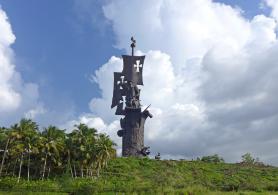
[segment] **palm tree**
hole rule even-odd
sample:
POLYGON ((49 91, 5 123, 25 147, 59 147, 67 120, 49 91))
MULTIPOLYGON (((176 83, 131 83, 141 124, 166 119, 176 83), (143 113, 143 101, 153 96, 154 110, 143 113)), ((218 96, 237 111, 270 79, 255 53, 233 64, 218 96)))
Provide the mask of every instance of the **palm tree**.
POLYGON ((66 136, 65 144, 66 143, 67 154, 67 158, 71 171, 72 176, 76 178, 77 176, 76 168, 76 164, 78 159, 79 153, 79 148, 76 144, 78 141, 77 135, 78 135, 76 131, 74 131, 70 133, 66 136), (72 169, 73 166, 73 171, 72 169))
POLYGON ((25 145, 27 146, 27 150, 26 150, 28 154, 28 158, 27 173, 27 178, 29 182, 30 174, 30 164, 31 154, 37 154, 39 153, 38 148, 38 143, 37 143, 39 139, 39 136, 37 132, 29 132, 29 136, 26 136, 24 142, 25 140, 25 145))
POLYGON ((1 143, 5 142, 5 149, 3 150, 3 154, 1 163, 0 172, 0 177, 2 174, 2 172, 6 156, 8 149, 8 147, 10 140, 8 129, 7 129, 3 127, 1 128, 0 129, 0 137, 1 143))
POLYGON ((74 143, 75 147, 74 154, 75 152, 75 158, 79 160, 81 177, 84 177, 84 169, 86 168, 88 174, 88 169, 89 169, 91 164, 92 164, 93 159, 92 150, 93 152, 93 147, 95 143, 96 135, 97 130, 93 128, 89 128, 87 125, 80 123, 82 124, 76 125, 75 124, 75 128, 71 134, 73 143, 74 143))
MULTIPOLYGON (((52 161, 55 164, 61 165, 60 159, 60 155, 63 151, 65 147, 65 134, 64 130, 61 130, 54 126, 49 126, 47 129, 46 127, 42 133, 42 137, 41 139, 43 147, 42 146, 42 151, 45 155, 43 159, 44 161, 42 176, 42 179, 44 179, 47 165, 48 160, 51 164, 52 161)), ((48 177, 51 169, 50 165, 48 171, 48 177)))
POLYGON ((96 155, 96 164, 97 176, 99 176, 99 172, 101 168, 105 168, 109 159, 116 157, 116 151, 113 147, 117 145, 105 134, 100 134, 97 140, 96 155))
POLYGON ((24 155, 26 152, 28 155, 28 171, 27 169, 28 175, 28 180, 29 182, 30 170, 30 156, 31 150, 33 146, 34 136, 38 134, 38 125, 30 119, 21 119, 19 123, 11 127, 11 137, 16 140, 13 147, 14 147, 15 154, 16 153, 20 154, 20 163, 18 177, 18 183, 20 179, 24 155))
POLYGON ((72 157, 75 156, 71 154, 73 154, 73 150, 74 150, 72 138, 70 134, 68 136, 67 135, 65 140, 66 148, 66 152, 67 158, 68 168, 70 169, 71 175, 72 177, 76 177, 76 173, 75 172, 75 176, 73 175, 72 166, 72 157))

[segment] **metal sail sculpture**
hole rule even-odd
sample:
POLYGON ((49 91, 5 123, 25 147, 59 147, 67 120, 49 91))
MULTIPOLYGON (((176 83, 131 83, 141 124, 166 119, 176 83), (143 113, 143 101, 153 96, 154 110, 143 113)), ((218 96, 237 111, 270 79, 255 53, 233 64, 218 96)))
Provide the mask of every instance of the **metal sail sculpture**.
POLYGON ((141 111, 140 96, 140 90, 137 85, 143 85, 143 75, 142 75, 145 56, 134 56, 134 50, 136 42, 132 36, 131 41, 132 55, 122 55, 123 61, 123 72, 114 72, 114 85, 112 103, 111 108, 117 107, 115 115, 123 115, 124 117, 120 119, 120 124, 122 129, 117 132, 118 136, 122 137, 122 156, 146 156, 150 154, 149 147, 144 147, 144 127, 145 121, 148 117, 152 118, 152 116, 148 110, 148 106, 144 111, 141 111))

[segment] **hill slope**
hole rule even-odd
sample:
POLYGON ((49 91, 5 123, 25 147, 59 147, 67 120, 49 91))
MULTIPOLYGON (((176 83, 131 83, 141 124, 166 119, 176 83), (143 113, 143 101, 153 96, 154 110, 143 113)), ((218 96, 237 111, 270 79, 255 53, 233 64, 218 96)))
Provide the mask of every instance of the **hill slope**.
POLYGON ((260 166, 237 164, 217 163, 219 164, 211 163, 206 163, 199 161, 187 161, 157 160, 128 158, 117 158, 109 162, 108 167, 103 174, 103 179, 110 181, 114 179, 119 182, 123 181, 126 186, 149 187, 153 189, 158 187, 184 188, 196 185, 205 187, 214 190, 228 191, 233 190, 250 190, 254 191, 265 190, 269 190, 278 191, 278 168, 269 166, 260 166), (109 176, 105 179, 105 175, 109 176))
POLYGON ((77 178, 71 178, 70 172, 61 177, 57 176, 47 180, 32 180, 29 182, 23 179, 18 184, 15 178, 4 178, 0 179, 0 189, 11 191, 44 191, 67 192, 75 192, 75 194, 92 194, 96 192, 126 192, 130 195, 132 191, 142 194, 159 194, 163 193, 170 194, 192 194, 196 195, 203 194, 227 194, 222 191, 242 191, 239 193, 230 193, 232 194, 258 194, 253 192, 263 192, 261 194, 273 195, 278 193, 278 168, 269 166, 259 166, 238 164, 216 163, 206 163, 199 161, 184 161, 158 160, 131 158, 118 158, 110 160, 106 169, 102 170, 99 177, 77 178), (246 191, 254 191, 251 193, 246 191), (213 190, 213 193, 208 192, 213 190), (272 193, 271 191, 277 191, 272 193))

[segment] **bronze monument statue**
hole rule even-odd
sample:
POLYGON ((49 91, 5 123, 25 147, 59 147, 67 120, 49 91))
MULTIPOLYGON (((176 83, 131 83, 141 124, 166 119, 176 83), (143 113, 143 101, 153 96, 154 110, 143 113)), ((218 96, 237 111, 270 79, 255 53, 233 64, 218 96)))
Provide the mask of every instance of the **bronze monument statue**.
POLYGON ((146 156, 150 154, 149 147, 144 147, 144 127, 145 121, 148 117, 152 118, 152 116, 148 110, 149 105, 144 111, 141 111, 140 96, 140 90, 137 85, 143 85, 143 78, 142 73, 145 56, 134 56, 134 49, 136 45, 136 42, 132 36, 131 41, 132 55, 122 55, 123 61, 123 72, 114 72, 114 85, 112 103, 111 108, 117 106, 115 115, 122 115, 125 117, 120 119, 120 124, 122 129, 117 132, 118 136, 122 137, 122 156, 146 156))

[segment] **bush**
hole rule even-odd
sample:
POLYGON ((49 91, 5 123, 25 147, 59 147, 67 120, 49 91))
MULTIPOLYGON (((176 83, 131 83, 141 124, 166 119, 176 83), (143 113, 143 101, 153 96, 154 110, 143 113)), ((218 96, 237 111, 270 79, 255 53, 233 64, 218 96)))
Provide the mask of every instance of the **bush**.
POLYGON ((224 163, 224 159, 216 154, 215 155, 207 156, 202 157, 201 160, 201 161, 205 162, 214 163, 224 163))
POLYGON ((251 157, 253 156, 249 153, 245 153, 247 154, 242 155, 242 159, 241 163, 251 165, 261 166, 265 166, 263 162, 260 162, 259 158, 257 158, 251 157))

